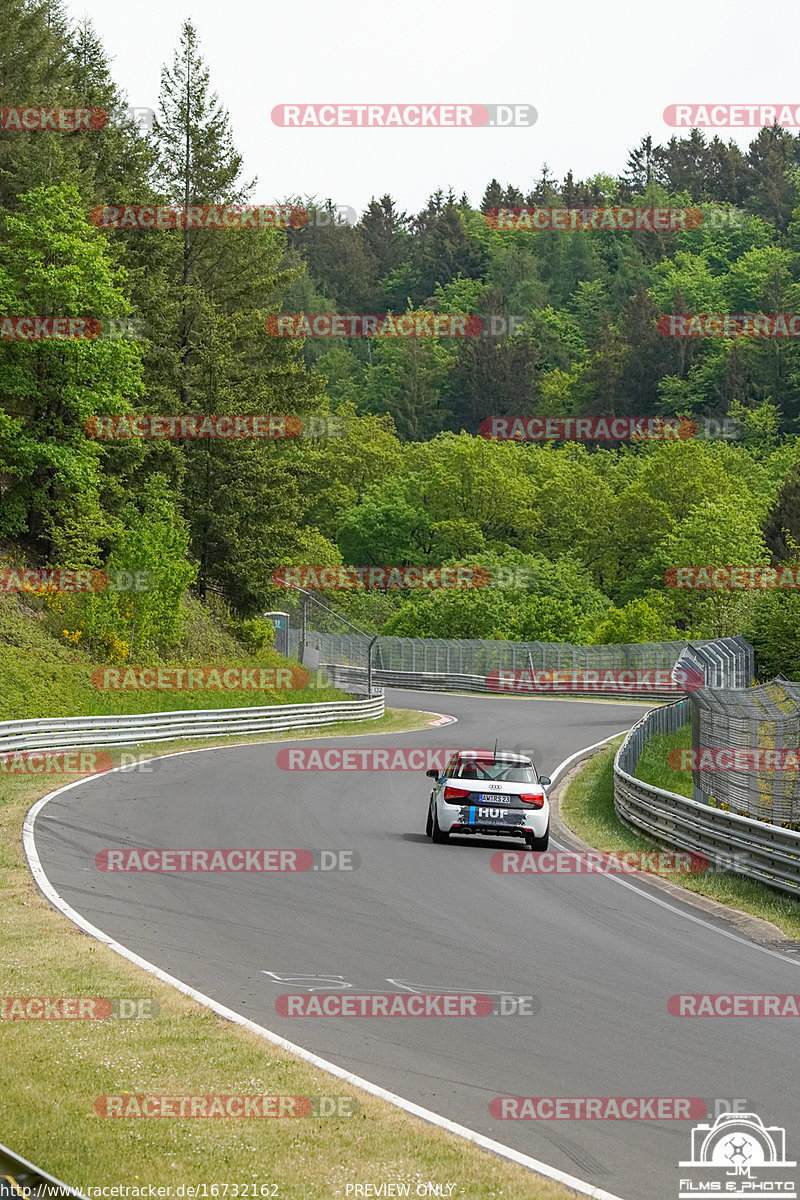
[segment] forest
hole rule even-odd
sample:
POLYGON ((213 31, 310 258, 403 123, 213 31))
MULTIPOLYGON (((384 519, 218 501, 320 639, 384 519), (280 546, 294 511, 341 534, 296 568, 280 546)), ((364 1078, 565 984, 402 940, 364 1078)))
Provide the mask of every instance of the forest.
POLYGON ((701 336, 665 335, 670 315, 800 314, 800 138, 778 126, 760 130, 746 150, 697 130, 660 144, 648 133, 628 153, 625 173, 556 180, 543 163, 523 186, 489 177, 482 197, 457 196, 438 180, 423 211, 406 214, 379 186, 363 212, 349 213, 348 197, 268 195, 246 175, 223 99, 216 95, 196 29, 186 21, 162 76, 151 129, 129 115, 100 40, 88 22, 72 24, 56 0, 6 0, 0 40, 3 103, 116 114, 106 123, 25 130, 4 120, 0 129, 0 555, 4 566, 149 572, 154 584, 138 600, 135 629, 123 594, 71 599, 64 638, 114 662, 162 653, 177 643, 183 595, 221 607, 241 624, 296 602, 276 580, 288 565, 478 567, 493 583, 475 588, 336 588, 322 592, 327 604, 368 633, 599 643, 700 638, 743 633, 756 645, 761 674, 800 677, 800 606, 795 587, 676 588, 676 569, 689 566, 773 567, 797 563, 800 550, 800 356, 796 336, 753 336, 754 322, 701 336), (107 227, 97 215, 110 207, 269 206, 296 215, 289 220, 215 227, 107 227), (663 228, 544 227, 496 218, 500 209, 614 209, 695 210, 702 217, 663 228), (674 435, 594 439, 494 437, 490 418, 564 422, 586 418, 642 420, 674 435), (285 418, 282 436, 172 436, 155 418, 228 417, 240 421, 260 415, 285 418), (20 318, 88 325, 92 337, 19 336, 20 318), (414 336, 388 336, 352 314, 405 319, 414 336), (333 336, 297 335, 297 314, 326 315, 333 336), (132 435, 106 437, 112 418, 132 435))

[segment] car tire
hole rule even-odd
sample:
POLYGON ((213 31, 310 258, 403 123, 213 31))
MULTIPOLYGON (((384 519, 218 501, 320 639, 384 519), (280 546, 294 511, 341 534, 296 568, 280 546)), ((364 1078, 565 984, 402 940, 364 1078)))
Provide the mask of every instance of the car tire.
POLYGON ((525 839, 529 849, 533 851, 542 851, 547 850, 549 843, 549 822, 543 837, 537 837, 532 834, 528 834, 525 839))
POLYGON ((425 830, 426 835, 429 839, 432 835, 433 827, 432 813, 433 805, 433 800, 430 800, 429 805, 425 830))
POLYGON ((438 817, 434 804, 432 816, 432 830, 431 834, 433 842, 439 844, 448 843, 450 834, 441 830, 438 821, 438 817))

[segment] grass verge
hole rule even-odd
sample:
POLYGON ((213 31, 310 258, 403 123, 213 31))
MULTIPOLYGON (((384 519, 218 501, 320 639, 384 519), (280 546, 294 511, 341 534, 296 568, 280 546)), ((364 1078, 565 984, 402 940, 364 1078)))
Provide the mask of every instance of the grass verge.
MULTIPOLYGON (((43 779, 29 776, 5 778, 0 815, 0 973, 3 996, 150 997, 158 1002, 156 1019, 87 1021, 0 1021, 1 1142, 60 1179, 78 1188, 123 1185, 138 1187, 189 1185, 229 1185, 228 1196, 237 1195, 318 1198, 346 1196, 346 1184, 408 1184, 411 1197, 419 1184, 439 1183, 442 1195, 569 1200, 575 1193, 421 1121, 325 1073, 247 1031, 226 1022, 81 933, 47 903, 35 887, 22 852, 21 829, 27 808, 45 791, 43 779), (173 1095, 243 1094, 349 1095, 360 1101, 358 1114, 347 1118, 255 1119, 110 1119, 94 1115, 95 1097, 125 1093, 173 1095)), ((136 747, 140 755, 240 742, 282 741, 339 734, 388 733, 427 727, 426 719, 407 710, 390 710, 380 721, 241 738, 195 739, 136 747)), ((48 789, 72 781, 67 775, 47 778, 48 789)))
MULTIPOLYGON (((560 802, 560 814, 565 824, 592 847, 605 852, 624 852, 634 850, 652 850, 656 843, 628 829, 616 816, 613 794, 613 758, 622 740, 621 736, 612 743, 612 748, 594 755, 569 784, 560 802)), ((773 923, 791 940, 800 940, 800 904, 789 897, 784 897, 764 885, 724 872, 662 876, 687 890, 773 923)), ((637 769, 637 777, 664 788, 679 792, 678 782, 685 784, 684 773, 672 770, 666 763, 666 751, 684 743, 675 739, 688 736, 682 731, 677 735, 662 735, 649 741, 637 769)))

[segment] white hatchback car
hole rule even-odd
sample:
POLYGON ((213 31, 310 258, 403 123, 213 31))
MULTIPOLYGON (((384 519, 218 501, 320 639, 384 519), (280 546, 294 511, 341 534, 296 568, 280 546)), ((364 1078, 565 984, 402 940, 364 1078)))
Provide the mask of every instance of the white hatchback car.
POLYGON ((523 839, 531 850, 544 850, 548 848, 550 812, 546 789, 552 781, 547 777, 538 777, 532 759, 523 755, 495 751, 491 754, 458 750, 441 773, 435 769, 428 770, 427 775, 437 781, 430 797, 425 833, 436 843, 447 842, 451 834, 466 835, 476 834, 523 839))

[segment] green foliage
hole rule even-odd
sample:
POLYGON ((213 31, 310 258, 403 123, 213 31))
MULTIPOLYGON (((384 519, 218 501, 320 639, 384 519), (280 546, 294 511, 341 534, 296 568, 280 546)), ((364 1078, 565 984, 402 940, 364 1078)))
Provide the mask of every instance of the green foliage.
MULTIPOLYGON (((763 664, 796 672, 792 595, 754 592, 681 592, 665 586, 665 570, 680 565, 745 565, 791 559, 800 530, 797 436, 800 418, 800 345, 797 338, 666 338, 658 317, 673 312, 795 312, 800 306, 800 139, 781 129, 759 130, 746 151, 696 130, 658 146, 649 135, 631 150, 625 175, 555 180, 546 165, 528 191, 492 178, 479 205, 436 188, 419 213, 400 212, 389 195, 373 198, 354 225, 338 216, 329 200, 306 199, 312 221, 293 229, 100 230, 88 219, 92 206, 109 203, 242 204, 253 194, 224 104, 216 94, 193 23, 186 21, 162 78, 156 127, 147 137, 128 120, 73 135, 0 132, 0 314, 139 320, 141 338, 0 342, 0 541, 21 562, 147 573, 148 589, 27 600, 62 649, 120 663, 146 655, 190 655, 193 639, 211 654, 272 653, 262 611, 298 600, 273 584, 280 565, 467 565, 528 571, 528 582, 461 593, 340 594, 329 601, 364 628, 415 634, 604 642, 704 636, 752 630, 763 664), (477 436, 484 417, 652 415, 737 420, 742 437, 730 443, 697 439, 623 446, 503 443, 477 436), (453 313, 515 318, 505 333, 458 338, 288 339, 266 335, 265 318, 280 311, 453 313), (260 414, 298 416, 307 432, 295 439, 100 441, 83 430, 93 415, 132 413, 260 414), (561 204, 573 207, 631 203, 702 207, 702 225, 676 232, 522 231, 493 229, 483 215, 493 208, 561 204), (307 436, 309 417, 334 414, 342 419, 335 436, 307 436)), ((71 25, 61 4, 7 0, 0 36, 0 73, 7 93, 51 105, 117 108, 123 100, 91 23, 71 25)))
POLYGON ((132 657, 138 659, 147 652, 161 653, 175 643, 179 633, 180 601, 186 586, 196 578, 196 569, 187 560, 189 538, 186 523, 175 514, 163 476, 153 475, 142 495, 123 512, 124 526, 104 568, 112 584, 106 591, 85 597, 79 615, 78 628, 83 631, 83 639, 97 658, 104 651, 112 661, 132 657), (115 591, 116 580, 122 585, 115 591))

